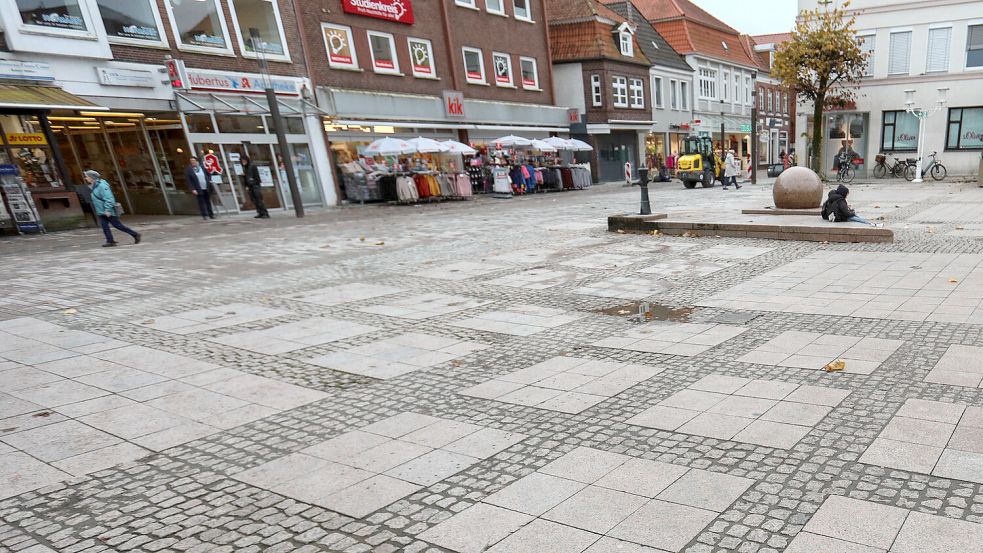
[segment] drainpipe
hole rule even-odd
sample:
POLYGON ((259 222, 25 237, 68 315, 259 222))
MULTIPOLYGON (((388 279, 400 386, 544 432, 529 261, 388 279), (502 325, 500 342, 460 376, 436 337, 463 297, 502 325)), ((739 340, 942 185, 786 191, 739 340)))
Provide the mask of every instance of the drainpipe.
MULTIPOLYGON (((551 95, 550 100, 550 104, 556 105, 556 96, 555 85, 553 79, 551 41, 549 25, 547 15, 545 0, 540 0, 540 8, 545 29, 547 61, 546 66, 546 75, 550 85, 550 91, 551 95)), ((520 74, 521 72, 521 65, 520 67, 520 74)))

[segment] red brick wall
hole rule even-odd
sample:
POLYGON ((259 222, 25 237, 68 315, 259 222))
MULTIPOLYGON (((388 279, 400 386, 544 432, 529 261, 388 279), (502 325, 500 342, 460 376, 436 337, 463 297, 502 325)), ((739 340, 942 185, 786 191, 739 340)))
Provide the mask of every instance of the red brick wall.
POLYGON ((649 77, 649 67, 608 61, 598 60, 582 62, 582 76, 585 93, 587 123, 606 123, 610 120, 628 120, 647 121, 652 119, 651 95, 649 77), (613 104, 613 90, 612 79, 616 76, 622 76, 628 78, 637 78, 642 81, 645 104, 645 109, 615 108, 613 104), (600 74, 603 90, 601 107, 592 106, 591 75, 600 74))
POLYGON ((305 27, 315 85, 386 92, 437 95, 443 90, 455 88, 455 76, 458 89, 464 92, 466 98, 541 104, 553 104, 552 85, 549 78, 548 44, 541 0, 530 0, 534 23, 519 22, 512 17, 512 1, 505 0, 507 18, 487 13, 483 0, 476 0, 479 11, 458 6, 451 0, 413 0, 414 23, 409 25, 344 13, 341 0, 303 0, 300 15, 305 27), (356 72, 329 68, 321 27, 322 21, 352 28, 357 57, 362 71, 356 72), (401 76, 378 74, 372 72, 367 29, 392 34, 395 40, 401 76), (427 39, 432 43, 438 81, 414 78, 410 69, 407 37, 427 39), (462 45, 483 50, 487 86, 468 84, 464 75, 462 45), (511 54, 515 89, 498 87, 492 84, 492 51, 511 54), (541 92, 522 90, 519 56, 536 58, 541 92), (444 2, 450 28, 449 41, 444 32, 440 1, 444 2))

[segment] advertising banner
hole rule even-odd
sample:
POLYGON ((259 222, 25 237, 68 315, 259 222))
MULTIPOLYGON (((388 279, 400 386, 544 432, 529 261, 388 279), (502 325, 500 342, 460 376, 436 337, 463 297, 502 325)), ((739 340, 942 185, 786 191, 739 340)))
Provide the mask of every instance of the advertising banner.
POLYGON ((413 24, 414 21, 411 0, 343 0, 342 3, 344 12, 406 24, 413 24))

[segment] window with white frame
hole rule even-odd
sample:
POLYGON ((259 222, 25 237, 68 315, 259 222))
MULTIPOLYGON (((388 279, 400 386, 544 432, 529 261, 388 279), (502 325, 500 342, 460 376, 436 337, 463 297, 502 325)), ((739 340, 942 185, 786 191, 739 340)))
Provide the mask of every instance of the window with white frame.
POLYGON ((725 102, 730 100, 729 94, 730 86, 730 72, 725 70, 723 73, 721 85, 722 98, 725 102))
POLYGON ((700 98, 713 100, 717 99, 717 71, 709 68, 699 68, 700 98))
POLYGON ((910 65, 910 55, 912 31, 905 31, 903 32, 893 32, 890 34, 889 53, 889 61, 888 74, 893 75, 908 74, 910 65))
POLYGON ((873 76, 874 62, 875 34, 866 34, 857 38, 861 51, 868 54, 865 64, 864 76, 873 76))
POLYGON ((652 90, 653 100, 655 107, 660 108, 664 108, 663 99, 663 78, 655 76, 652 79, 652 90))
POLYGON ((971 25, 968 28, 966 68, 979 68, 983 67, 983 24, 971 25))
POLYGON ((674 80, 670 80, 670 107, 673 111, 679 109, 678 97, 679 95, 679 85, 678 81, 674 80))
POLYGON ((688 82, 684 81, 679 81, 680 95, 680 109, 685 110, 689 110, 688 99, 689 99, 688 82))
POLYGON ((733 78, 733 97, 734 103, 739 103, 741 96, 740 87, 741 77, 739 73, 735 71, 733 78))
POLYGON ((787 115, 789 112, 788 94, 783 92, 782 95, 782 112, 787 115))
POLYGON ((358 64, 357 57, 353 41, 352 31, 350 27, 326 23, 322 23, 322 32, 324 37, 326 50, 330 67, 338 69, 358 69, 358 64))
POLYGON ((90 33, 90 28, 79 0, 63 0, 55 1, 33 0, 15 0, 23 24, 45 31, 76 33, 90 33))
POLYGON ((171 22, 178 44, 179 48, 207 52, 218 52, 231 53, 224 15, 217 0, 205 0, 190 2, 179 0, 166 0, 171 22))
POLYGON ((630 101, 630 107, 638 109, 644 109, 645 105, 644 100, 644 90, 643 81, 639 79, 630 79, 629 85, 630 101))
POLYGON ((486 10, 490 13, 501 15, 505 15, 505 9, 504 0, 485 0, 486 10))
POLYGON ((592 106, 601 106, 603 102, 601 76, 594 73, 591 77, 591 86, 592 106))
POLYGON ((399 67, 393 35, 374 31, 367 31, 373 71, 382 74, 399 74, 399 67))
POLYGON ((773 109, 773 94, 771 90, 767 90, 767 111, 772 113, 773 109))
POLYGON ((926 72, 948 72, 951 42, 951 27, 933 28, 929 29, 928 38, 926 68, 926 72))
POLYGON ((520 66, 522 85, 524 89, 535 90, 539 90, 538 71, 537 62, 535 58, 520 57, 520 66))
POLYGON ((760 87, 759 86, 757 95, 758 97, 758 109, 763 112, 765 107, 764 103, 765 97, 764 90, 760 87))
POLYGON ((752 91, 751 82, 751 78, 747 75, 744 80, 744 103, 747 105, 751 105, 752 101, 751 100, 752 91))
POLYGON ((486 82, 484 67, 484 63, 482 51, 478 49, 466 47, 462 49, 464 59, 466 79, 468 83, 483 84, 486 82))
POLYGON ((627 79, 624 77, 617 77, 612 77, 612 87, 613 93, 612 95, 614 107, 628 107, 628 96, 627 79))
POLYGON ((241 50, 246 57, 253 57, 260 55, 270 58, 288 59, 288 52, 277 2, 268 0, 229 0, 229 5, 233 15, 233 22, 236 29, 241 50))
POLYGON ((633 57, 633 43, 632 34, 626 30, 619 31, 619 43, 620 53, 624 56, 629 57, 633 57))
POLYGON ((530 5, 530 0, 513 0, 514 18, 531 21, 532 17, 530 5))
POLYGON ((96 0, 108 39, 112 42, 118 42, 142 45, 166 45, 166 40, 162 31, 162 26, 156 2, 151 0, 96 0))
POLYGON ((495 82, 497 86, 510 87, 514 86, 512 70, 511 56, 503 53, 493 52, 492 56, 493 66, 493 73, 495 82))
POLYGON ((436 79, 436 72, 432 44, 430 40, 411 37, 407 39, 408 50, 409 48, 411 71, 414 77, 436 79))
POLYGON ((477 7, 475 3, 475 0, 455 0, 455 4, 459 5, 459 6, 472 8, 477 9, 477 7))

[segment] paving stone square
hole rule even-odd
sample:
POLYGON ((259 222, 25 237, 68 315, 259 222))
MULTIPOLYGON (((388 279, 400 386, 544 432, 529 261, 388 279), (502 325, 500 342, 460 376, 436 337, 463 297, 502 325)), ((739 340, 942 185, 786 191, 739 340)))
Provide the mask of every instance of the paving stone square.
POLYGON ((588 275, 569 271, 559 271, 544 269, 532 269, 486 281, 489 284, 534 290, 542 290, 552 288, 561 285, 575 282, 586 277, 588 275))
POLYGON ((721 259, 739 260, 750 259, 759 256, 774 250, 775 248, 750 246, 727 246, 719 245, 696 251, 696 255, 721 259))
POLYGON ((396 287, 366 283, 353 283, 335 286, 330 286, 288 296, 291 299, 298 301, 325 306, 331 306, 363 300, 398 294, 405 290, 396 287))
POLYGON ((187 311, 145 319, 137 322, 141 326, 183 335, 199 333, 289 314, 287 311, 260 306, 240 303, 234 303, 214 307, 187 311))
POLYGON ((206 339, 211 342, 239 348, 258 353, 273 355, 325 344, 335 341, 342 340, 379 330, 378 328, 349 321, 322 317, 277 325, 266 329, 233 333, 206 339))
POLYGON ((464 395, 573 414, 579 413, 661 372, 663 368, 574 357, 554 357, 554 358, 459 391, 464 395))
POLYGON ((737 360, 741 362, 807 369, 821 369, 834 360, 843 360, 846 366, 845 371, 857 374, 871 374, 899 348, 903 345, 903 341, 854 336, 848 336, 796 331, 785 331, 767 342, 757 347, 737 360))
POLYGON ((487 305, 492 302, 461 296, 438 293, 430 293, 404 297, 378 305, 374 305, 358 309, 360 312, 396 317, 413 320, 418 320, 465 311, 487 305))
POLYGON ((863 463, 949 478, 983 483, 983 407, 944 402, 908 399, 865 451, 859 460, 863 463))
POLYGON ((638 326, 620 334, 597 341, 593 345, 599 347, 683 356, 696 356, 745 332, 748 329, 731 325, 717 324, 677 323, 654 322, 638 326))
POLYGON ((672 286, 664 281, 632 276, 625 276, 611 278, 596 282, 574 289, 574 293, 579 294, 611 298, 636 299, 648 297, 668 289, 672 286))
POLYGON ((416 276, 449 281, 460 281, 482 276, 499 271, 507 267, 483 262, 462 261, 433 267, 412 274, 416 276))
POLYGON ((720 375, 709 375, 686 388, 675 393, 626 421, 629 424, 785 449, 790 449, 851 393, 847 390, 798 385, 772 380, 758 380, 720 375))
POLYGON ((646 546, 658 551, 678 551, 749 488, 753 480, 579 447, 421 534, 421 539, 457 552, 510 551, 644 551, 646 546))
POLYGON ((583 318, 585 315, 565 311, 560 309, 543 307, 534 305, 518 305, 505 310, 493 310, 484 312, 469 318, 462 319, 449 323, 452 326, 496 333, 520 336, 528 336, 561 326, 583 318))
POLYGON ((617 254, 597 253, 561 262, 560 265, 588 269, 612 269, 626 267, 644 261, 644 258, 640 258, 636 256, 617 254))
POLYGON ((957 386, 978 387, 983 386, 983 347, 954 344, 948 347, 946 351, 926 377, 925 382, 945 384, 957 386))
POLYGON ((354 517, 363 517, 423 488, 436 483, 506 449, 523 440, 525 436, 447 419, 406 412, 352 431, 278 459, 236 474, 238 480, 290 497, 354 517))
POLYGON ((706 261, 699 259, 680 258, 674 259, 664 260, 651 264, 644 268, 637 271, 640 273, 657 275, 661 277, 696 276, 706 276, 731 266, 731 264, 726 263, 706 261))
POLYGON ((475 342, 440 336, 417 333, 407 333, 395 337, 311 358, 307 362, 318 366, 379 379, 389 379, 422 369, 428 368, 486 349, 485 345, 475 342))

